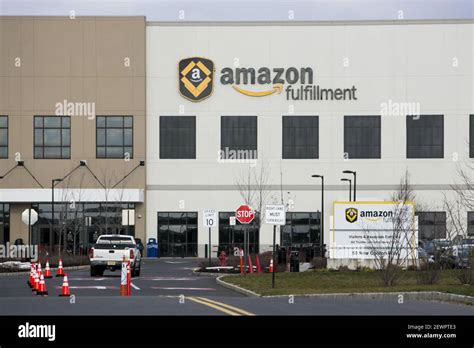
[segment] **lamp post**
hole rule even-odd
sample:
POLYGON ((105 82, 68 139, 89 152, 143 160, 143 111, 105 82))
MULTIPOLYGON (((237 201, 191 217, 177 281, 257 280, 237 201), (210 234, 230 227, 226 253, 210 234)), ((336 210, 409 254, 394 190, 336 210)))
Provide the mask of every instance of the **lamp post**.
POLYGON ((314 178, 321 178, 321 208, 320 227, 320 257, 324 257, 323 249, 323 245, 324 225, 324 177, 325 176, 316 174, 311 176, 314 178))
POLYGON ((347 182, 349 182, 349 201, 352 201, 352 183, 351 179, 343 178, 339 180, 347 182))
POLYGON ((356 171, 346 170, 344 170, 343 173, 346 174, 351 174, 354 176, 354 180, 353 197, 353 201, 356 201, 356 171))
MULTIPOLYGON (((54 208, 55 201, 54 198, 54 189, 57 181, 57 184, 63 180, 58 178, 56 179, 52 179, 52 183, 51 187, 52 193, 52 219, 51 224, 50 243, 50 250, 52 255, 53 240, 54 234, 54 220, 55 218, 54 213, 55 215, 54 208)), ((60 256, 60 246, 58 251, 59 253, 59 258, 60 256)))

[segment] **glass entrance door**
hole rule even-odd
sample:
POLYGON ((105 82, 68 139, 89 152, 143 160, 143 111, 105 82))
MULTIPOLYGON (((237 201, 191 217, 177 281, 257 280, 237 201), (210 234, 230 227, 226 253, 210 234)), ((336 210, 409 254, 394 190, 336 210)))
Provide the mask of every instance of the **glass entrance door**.
POLYGON ((197 212, 158 212, 158 246, 160 256, 169 257, 197 257, 197 232, 198 234, 197 223, 198 216, 197 212))

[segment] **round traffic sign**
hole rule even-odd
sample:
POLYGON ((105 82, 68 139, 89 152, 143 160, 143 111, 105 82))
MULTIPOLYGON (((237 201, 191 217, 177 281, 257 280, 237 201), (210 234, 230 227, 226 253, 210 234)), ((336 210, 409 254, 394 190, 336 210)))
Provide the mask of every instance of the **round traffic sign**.
POLYGON ((246 205, 241 205, 236 211, 235 216, 237 220, 238 221, 242 224, 249 224, 254 218, 255 217, 255 213, 250 206, 246 205))

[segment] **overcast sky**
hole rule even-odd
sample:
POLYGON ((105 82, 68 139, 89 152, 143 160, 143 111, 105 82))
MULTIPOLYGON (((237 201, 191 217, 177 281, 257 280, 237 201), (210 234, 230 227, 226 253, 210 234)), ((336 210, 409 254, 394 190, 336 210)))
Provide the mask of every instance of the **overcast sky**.
POLYGON ((396 20, 403 10, 403 19, 474 19, 474 0, 311 0, 193 0, 76 0, 0 0, 0 15, 42 15, 67 16, 72 9, 79 16, 122 16, 137 15, 146 16, 148 21, 286 21, 292 16, 294 21, 315 20, 396 20))

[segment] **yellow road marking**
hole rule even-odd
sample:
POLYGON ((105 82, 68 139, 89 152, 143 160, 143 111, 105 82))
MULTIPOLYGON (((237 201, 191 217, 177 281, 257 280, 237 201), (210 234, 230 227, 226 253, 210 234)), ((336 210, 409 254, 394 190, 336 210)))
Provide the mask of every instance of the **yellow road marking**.
POLYGON ((251 313, 233 306, 220 302, 205 298, 199 297, 198 298, 199 300, 204 301, 210 304, 214 304, 218 306, 220 306, 232 311, 239 313, 238 315, 253 316, 255 316, 255 314, 251 313))
POLYGON ((193 297, 188 297, 190 300, 195 302, 212 308, 225 313, 232 316, 240 316, 240 314, 236 313, 220 307, 193 297))

